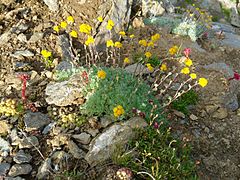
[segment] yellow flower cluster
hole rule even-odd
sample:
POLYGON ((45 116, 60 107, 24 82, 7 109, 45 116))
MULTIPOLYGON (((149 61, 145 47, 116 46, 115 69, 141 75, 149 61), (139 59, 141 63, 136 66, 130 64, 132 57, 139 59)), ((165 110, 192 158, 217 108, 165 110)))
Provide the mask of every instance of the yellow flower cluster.
POLYGON ((166 71, 167 70, 167 66, 164 62, 162 65, 161 63, 160 70, 162 71, 166 71))
POLYGON ((86 24, 81 24, 79 28, 79 31, 86 34, 90 35, 91 33, 92 27, 90 25, 86 24))
POLYGON ((131 39, 135 37, 135 36, 136 35, 132 34, 129 36, 131 39))
POLYGON ((205 87, 208 83, 208 80, 204 78, 199 78, 198 83, 201 87, 205 87))
POLYGON ((154 47, 154 43, 155 42, 151 41, 146 45, 149 47, 154 47))
POLYGON ((152 72, 154 71, 154 67, 151 67, 153 66, 149 63, 146 64, 146 65, 149 71, 152 72))
POLYGON ((59 26, 57 25, 53 27, 53 30, 57 32, 57 34, 60 30, 59 26))
POLYGON ((107 27, 106 25, 107 30, 110 30, 108 31, 112 30, 113 26, 115 25, 113 21, 112 20, 108 20, 107 27))
POLYGON ((148 51, 145 53, 145 55, 148 59, 149 58, 152 56, 152 53, 148 51))
POLYGON ((106 77, 106 72, 103 70, 99 70, 97 74, 98 78, 103 79, 107 78, 106 77))
POLYGON ((114 42, 111 40, 107 40, 106 44, 108 48, 109 47, 113 47, 114 46, 114 42))
POLYGON ((186 67, 182 69, 181 72, 181 73, 185 74, 189 74, 190 72, 189 68, 187 67, 186 67))
POLYGON ((77 38, 78 36, 77 32, 74 30, 73 30, 68 34, 72 37, 77 38))
POLYGON ((42 50, 41 52, 42 56, 46 59, 51 57, 52 55, 52 53, 51 52, 46 50, 42 50))
POLYGON ((178 49, 178 46, 174 45, 176 46, 171 47, 169 50, 169 54, 171 55, 175 55, 178 51, 179 47, 178 49))
POLYGON ((185 65, 189 67, 193 64, 191 59, 189 58, 188 57, 185 61, 185 65))
POLYGON ((67 19, 67 23, 69 24, 73 24, 74 22, 74 18, 72 16, 68 16, 67 19))
POLYGON ((158 34, 156 34, 152 36, 151 35, 151 39, 154 43, 155 42, 160 39, 160 34, 156 33, 158 34))
POLYGON ((191 73, 190 75, 191 79, 196 79, 197 77, 198 76, 194 73, 191 73))
POLYGON ((120 105, 116 106, 113 110, 113 112, 115 117, 119 117, 125 113, 125 112, 122 106, 120 105))
POLYGON ((77 118, 77 117, 76 113, 70 113, 72 114, 65 115, 61 115, 61 121, 64 123, 74 123, 76 118, 77 118))
POLYGON ((147 41, 143 39, 144 40, 139 40, 139 45, 141 45, 145 47, 148 45, 147 41))
POLYGON ((95 41, 93 37, 92 36, 88 36, 88 38, 85 42, 85 45, 89 46, 89 45, 94 43, 95 41))
POLYGON ((7 99, 6 101, 2 101, 0 104, 0 114, 3 115, 8 116, 6 117, 17 115, 18 113, 16 110, 16 101, 12 99, 7 99))
POLYGON ((114 46, 117 48, 122 48, 123 44, 122 46, 122 43, 118 42, 115 42, 114 46))
POLYGON ((124 37, 126 36, 126 35, 125 31, 120 31, 119 34, 120 35, 124 37))
POLYGON ((103 22, 103 18, 104 17, 100 16, 97 18, 99 22, 103 22))
POLYGON ((64 21, 60 23, 60 27, 64 29, 68 28, 67 27, 67 22, 64 21))
POLYGON ((130 62, 129 58, 126 57, 124 60, 124 64, 129 64, 130 62))

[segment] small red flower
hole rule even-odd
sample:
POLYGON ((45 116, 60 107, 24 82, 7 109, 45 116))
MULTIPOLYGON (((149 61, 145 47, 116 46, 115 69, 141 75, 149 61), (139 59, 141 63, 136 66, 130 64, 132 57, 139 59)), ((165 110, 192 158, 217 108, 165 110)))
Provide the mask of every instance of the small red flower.
POLYGON ((236 80, 240 80, 240 74, 239 74, 236 72, 234 72, 234 76, 233 77, 228 79, 229 81, 235 79, 236 80))
POLYGON ((28 74, 21 74, 17 76, 22 80, 23 83, 22 86, 22 100, 25 102, 27 100, 26 95, 26 86, 27 80, 31 79, 30 78, 28 74))
POLYGON ((191 49, 189 48, 185 48, 184 51, 185 57, 187 57, 188 58, 191 52, 191 49))

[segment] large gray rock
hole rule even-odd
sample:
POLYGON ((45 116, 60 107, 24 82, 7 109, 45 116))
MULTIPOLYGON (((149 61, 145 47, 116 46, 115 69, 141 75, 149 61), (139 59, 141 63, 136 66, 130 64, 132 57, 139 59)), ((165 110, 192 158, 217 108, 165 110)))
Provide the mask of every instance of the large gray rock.
POLYGON ((100 6, 99 8, 100 10, 99 15, 106 17, 99 27, 99 32, 98 32, 95 40, 96 44, 100 45, 97 47, 101 49, 105 46, 106 39, 107 40, 112 39, 111 35, 114 35, 114 32, 118 33, 120 31, 125 30, 129 23, 130 19, 131 9, 133 2, 133 0, 110 0, 112 1, 107 1, 100 6), (106 28, 107 22, 110 18, 115 24, 114 28, 110 34, 106 28))
POLYGON ((24 175, 29 174, 32 170, 32 166, 29 164, 16 164, 12 166, 8 174, 10 176, 14 177, 20 175, 24 175))
POLYGON ((83 104, 84 100, 83 91, 83 85, 81 81, 82 78, 80 73, 77 74, 73 75, 68 81, 56 82, 49 83, 46 88, 45 93, 47 97, 46 98, 47 103, 50 104, 54 104, 58 106, 66 106, 74 104, 83 104))
POLYGON ((205 9, 209 10, 209 12, 213 15, 219 16, 223 16, 220 2, 218 1, 220 0, 203 0, 200 5, 200 7, 205 9))
POLYGON ((237 8, 236 7, 232 7, 234 8, 231 8, 231 14, 230 15, 231 23, 233 26, 240 27, 240 15, 237 8))
POLYGON ((221 41, 222 45, 236 49, 240 49, 240 36, 236 34, 229 33, 225 33, 225 38, 222 40, 221 41))
POLYGON ((218 62, 220 63, 214 63, 207 65, 206 65, 203 67, 207 70, 217 71, 223 73, 226 77, 227 78, 232 78, 234 76, 234 72, 232 68, 227 65, 227 64, 223 62, 218 62))
POLYGON ((48 115, 44 114, 40 112, 27 112, 24 116, 24 121, 26 129, 26 131, 38 130, 44 127, 44 126, 49 124, 50 123, 50 119, 49 119, 48 115))
POLYGON ((59 4, 58 0, 43 0, 44 2, 48 7, 51 11, 58 11, 59 9, 59 4))
POLYGON ((113 125, 108 128, 101 134, 96 137, 90 144, 90 146, 89 151, 85 157, 85 158, 90 165, 93 166, 106 160, 110 158, 116 148, 120 145, 122 145, 121 146, 125 144, 130 140, 136 136, 135 131, 132 129, 138 128, 142 128, 147 126, 147 124, 144 119, 143 119, 139 117, 134 117, 127 121, 122 123, 117 123, 113 125))
POLYGON ((60 35, 58 39, 58 43, 61 48, 62 58, 64 61, 71 62, 73 57, 72 54, 71 50, 71 46, 68 36, 65 34, 61 35, 60 35))

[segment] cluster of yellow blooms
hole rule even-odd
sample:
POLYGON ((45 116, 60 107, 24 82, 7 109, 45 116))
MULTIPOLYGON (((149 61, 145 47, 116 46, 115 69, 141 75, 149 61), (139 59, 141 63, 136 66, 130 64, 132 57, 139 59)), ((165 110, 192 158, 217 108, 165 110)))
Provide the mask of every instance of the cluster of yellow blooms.
POLYGON ((76 118, 77 118, 77 117, 76 113, 71 113, 67 115, 61 115, 61 121, 64 123, 74 123, 76 118))
POLYGON ((176 46, 174 46, 169 49, 169 53, 170 55, 174 55, 178 52, 179 48, 179 47, 175 45, 176 46))
POLYGON ((46 59, 51 57, 52 55, 52 53, 51 52, 46 50, 42 50, 41 52, 42 56, 46 59))
POLYGON ((103 79, 107 78, 106 77, 106 72, 103 70, 99 70, 97 74, 98 78, 103 79))
POLYGON ((152 72, 154 71, 154 67, 151 67, 153 66, 149 63, 146 64, 146 65, 149 71, 152 72))
POLYGON ((114 109, 113 107, 113 112, 115 117, 119 117, 125 113, 125 112, 122 106, 120 105, 116 106, 114 109))
POLYGON ((12 99, 8 99, 6 100, 1 102, 0 105, 0 114, 7 116, 7 117, 17 115, 18 113, 16 110, 16 101, 12 99))

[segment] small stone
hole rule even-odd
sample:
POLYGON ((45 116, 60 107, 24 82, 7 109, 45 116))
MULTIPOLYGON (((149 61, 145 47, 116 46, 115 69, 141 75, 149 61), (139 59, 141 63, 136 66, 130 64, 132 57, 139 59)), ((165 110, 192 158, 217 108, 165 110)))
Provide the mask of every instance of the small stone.
POLYGON ((58 11, 59 9, 59 4, 58 0, 43 0, 44 2, 48 7, 51 11, 58 11))
MULTIPOLYGON (((6 155, 8 154, 5 154, 7 153, 11 151, 12 148, 11 147, 8 141, 7 141, 0 137, 0 149, 2 153, 3 153, 6 155), (6 152, 6 153, 5 153, 3 152, 6 152)), ((3 156, 3 154, 1 155, 3 156)))
POLYGON ((148 74, 150 73, 147 68, 143 65, 138 63, 137 63, 130 65, 125 68, 126 71, 130 73, 135 75, 144 74, 148 74))
POLYGON ((106 116, 105 116, 100 119, 100 123, 101 127, 105 128, 113 122, 111 118, 106 116))
POLYGON ((77 144, 70 140, 71 141, 68 141, 67 145, 69 149, 69 151, 73 156, 73 157, 77 159, 81 159, 84 158, 84 157, 86 153, 77 146, 77 144))
POLYGON ((44 134, 45 135, 49 133, 57 123, 55 122, 49 124, 43 129, 42 134, 44 134))
POLYGON ((47 71, 44 73, 45 75, 48 79, 52 79, 53 77, 53 73, 51 71, 47 71))
POLYGON ((198 117, 193 114, 191 114, 190 117, 190 119, 194 121, 198 120, 198 117))
POLYGON ((10 168, 11 165, 8 163, 1 163, 0 166, 0 178, 2 176, 6 176, 7 173, 10 168))
POLYGON ((19 144, 19 148, 21 149, 26 148, 31 148, 34 146, 32 145, 36 146, 40 145, 39 144, 38 138, 35 136, 30 136, 26 138, 25 138, 21 140, 20 140, 19 144))
POLYGON ((209 114, 211 114, 217 110, 220 106, 221 105, 207 105, 206 107, 205 105, 206 112, 209 114))
POLYGON ((27 38, 25 34, 22 33, 18 35, 17 38, 20 42, 27 42, 27 38))
POLYGON ((59 134, 59 135, 54 137, 52 140, 48 140, 47 142, 53 146, 51 147, 61 147, 59 146, 64 145, 68 143, 68 138, 69 140, 68 136, 67 136, 63 134, 59 134))
POLYGON ((50 123, 50 120, 47 114, 44 114, 40 112, 27 112, 24 116, 24 121, 27 133, 28 132, 29 132, 33 130, 38 130, 42 128, 46 125, 50 123))
POLYGON ((237 111, 237 115, 240 116, 240 107, 237 111))
POLYGON ((16 163, 20 164, 25 163, 29 163, 31 161, 32 157, 30 154, 26 154, 23 150, 21 150, 17 152, 16 157, 15 155, 13 159, 16 163))
POLYGON ((75 140, 82 144, 89 144, 91 140, 91 135, 88 134, 84 132, 80 134, 76 134, 72 136, 74 139, 77 139, 75 140))
POLYGON ((49 158, 47 158, 38 169, 37 178, 38 179, 49 179, 48 176, 49 176, 52 169, 51 164, 51 159, 49 158))
POLYGON ((25 175, 29 174, 32 170, 32 166, 29 164, 16 164, 12 166, 8 174, 10 176, 14 177, 20 175, 25 175))
POLYGON ((214 118, 221 119, 227 118, 226 117, 228 116, 228 112, 226 108, 220 108, 215 112, 214 113, 212 117, 214 118))
POLYGON ((36 41, 42 40, 42 39, 44 35, 45 34, 41 32, 38 32, 34 33, 31 37, 28 42, 33 43, 38 42, 36 41))
POLYGON ((11 32, 9 31, 7 32, 6 32, 0 35, 0 46, 2 46, 6 45, 6 44, 11 38, 11 32))
POLYGON ((9 131, 10 133, 11 126, 5 121, 0 121, 0 135, 6 135, 9 131))
POLYGON ((86 133, 91 134, 92 137, 95 137, 99 132, 99 130, 97 129, 93 129, 91 128, 86 131, 88 132, 86 133))
POLYGON ((13 54, 11 56, 16 58, 20 58, 21 56, 26 57, 30 57, 34 56, 34 53, 30 52, 32 51, 26 50, 21 50, 17 51, 13 54))
POLYGON ((173 112, 175 115, 184 119, 186 117, 184 113, 180 112, 181 111, 174 110, 173 112))

